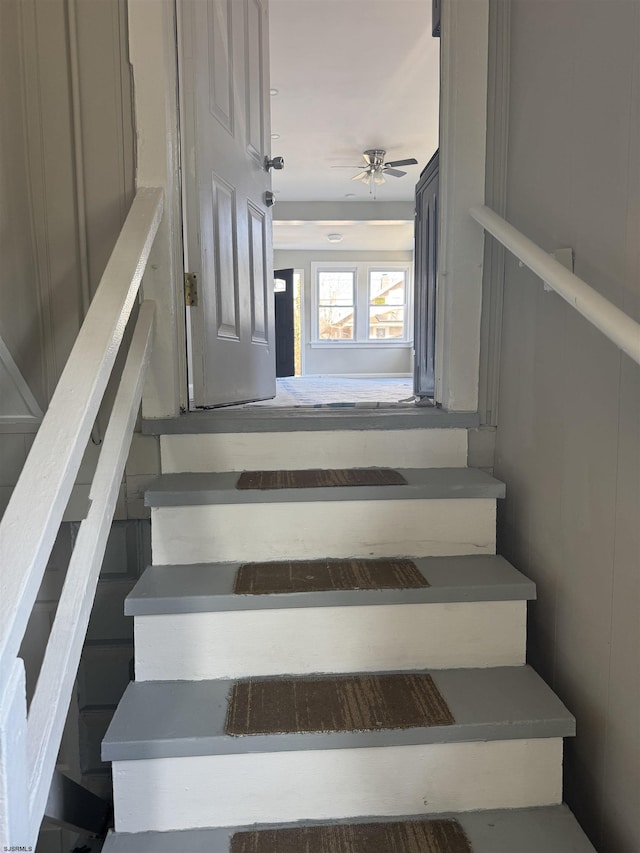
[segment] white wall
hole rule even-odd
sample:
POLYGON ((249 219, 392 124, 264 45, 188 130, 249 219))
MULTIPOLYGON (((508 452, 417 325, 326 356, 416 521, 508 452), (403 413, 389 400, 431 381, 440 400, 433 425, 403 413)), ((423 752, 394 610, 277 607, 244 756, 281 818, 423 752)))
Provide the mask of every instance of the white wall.
POLYGON ((333 348, 325 345, 315 346, 311 343, 312 315, 312 305, 311 290, 314 285, 312 274, 312 262, 363 262, 370 261, 386 265, 396 263, 413 263, 413 252, 353 252, 318 250, 314 251, 296 251, 274 250, 274 265, 275 269, 292 268, 303 271, 303 370, 306 375, 331 374, 362 375, 379 375, 384 374, 411 375, 413 371, 413 350, 411 346, 392 344, 350 347, 344 345, 333 348))
MULTIPOLYGON (((640 369, 554 293, 545 293, 541 282, 508 255, 505 280, 499 408, 495 472, 507 485, 507 497, 499 511, 499 548, 538 585, 538 599, 530 609, 529 658, 577 717, 577 737, 566 744, 565 796, 600 853, 636 853, 640 848, 639 771, 640 635, 640 369)), ((549 252, 568 245, 575 250, 575 272, 635 319, 640 320, 640 6, 637 0, 565 0, 561 3, 533 3, 528 0, 512 0, 507 219, 549 252)))

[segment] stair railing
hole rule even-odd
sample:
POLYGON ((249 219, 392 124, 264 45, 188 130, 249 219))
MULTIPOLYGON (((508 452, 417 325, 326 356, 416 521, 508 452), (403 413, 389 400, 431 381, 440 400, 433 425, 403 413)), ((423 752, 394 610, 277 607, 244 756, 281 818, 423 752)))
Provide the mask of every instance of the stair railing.
POLYGON ((637 363, 640 364, 640 324, 579 278, 487 206, 477 206, 470 210, 471 216, 524 264, 537 275, 552 289, 637 363))
POLYGON ((59 381, 0 525, 0 849, 29 849, 35 845, 47 801, 111 523, 141 399, 144 377, 150 354, 155 303, 142 302, 90 491, 90 508, 80 526, 32 701, 27 713, 24 662, 17 656, 70 494, 129 320, 163 211, 163 191, 151 188, 138 191, 59 381))

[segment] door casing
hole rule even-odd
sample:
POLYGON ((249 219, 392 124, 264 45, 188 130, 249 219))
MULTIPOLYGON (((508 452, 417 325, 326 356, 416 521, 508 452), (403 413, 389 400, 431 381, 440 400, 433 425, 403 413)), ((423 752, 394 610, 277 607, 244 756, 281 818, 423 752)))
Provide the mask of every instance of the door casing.
MULTIPOLYGON (((441 211, 439 293, 436 338, 436 400, 450 411, 477 411, 478 401, 483 244, 482 232, 468 214, 470 206, 484 202, 486 139, 489 0, 457 0, 443 5, 441 46, 440 147, 441 211)), ((156 300, 159 330, 151 359, 150 379, 143 394, 143 412, 146 417, 171 417, 186 403, 186 347, 184 337, 184 302, 182 282, 182 207, 179 146, 180 109, 177 93, 178 65, 177 28, 180 24, 180 0, 129 0, 129 44, 135 84, 135 108, 137 135, 137 186, 161 186, 165 191, 165 215, 151 262, 152 274, 144 277, 144 296, 156 300)))

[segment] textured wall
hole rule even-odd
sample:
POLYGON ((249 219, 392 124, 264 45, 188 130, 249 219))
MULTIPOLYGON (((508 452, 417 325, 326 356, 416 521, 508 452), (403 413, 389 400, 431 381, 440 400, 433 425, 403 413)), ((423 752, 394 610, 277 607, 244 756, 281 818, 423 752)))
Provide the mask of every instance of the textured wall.
MULTIPOLYGON (((640 848, 640 714, 640 537, 640 369, 557 296, 543 291, 542 283, 507 256, 495 474, 507 482, 507 498, 500 515, 499 540, 504 553, 538 584, 538 601, 530 608, 530 659, 576 715, 578 736, 566 745, 565 796, 601 853, 636 853, 640 848)), ((637 0, 538 2, 512 0, 507 219, 549 252, 568 245, 574 249, 576 273, 632 316, 640 320, 640 8, 637 0)))

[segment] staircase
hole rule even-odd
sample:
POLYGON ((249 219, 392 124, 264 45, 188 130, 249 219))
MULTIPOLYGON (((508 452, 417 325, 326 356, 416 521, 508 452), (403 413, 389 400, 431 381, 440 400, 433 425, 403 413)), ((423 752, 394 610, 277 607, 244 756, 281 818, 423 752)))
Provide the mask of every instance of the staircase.
POLYGON ((431 410, 375 413, 374 417, 343 412, 288 415, 269 412, 199 414, 161 424, 162 475, 145 496, 152 516, 153 567, 148 568, 127 600, 125 612, 135 619, 136 681, 128 687, 103 742, 103 758, 112 762, 116 829, 106 840, 105 853, 203 853, 309 851, 360 853, 389 850, 444 853, 588 853, 593 850, 562 800, 562 744, 575 730, 574 718, 526 662, 526 602, 535 598, 535 586, 495 552, 496 502, 505 495, 505 486, 482 471, 467 467, 467 430, 474 418, 431 410), (446 722, 325 726, 298 731, 282 723, 314 709, 293 706, 308 688, 313 693, 321 682, 330 694, 346 685, 400 685, 408 674, 413 685, 430 683, 447 716, 446 722), (305 469, 396 469, 407 484, 263 489, 237 489, 239 471, 305 469), (330 589, 315 576, 336 570, 343 558, 359 558, 362 571, 374 571, 382 558, 410 560, 413 585, 330 589), (270 583, 277 561, 306 561, 299 578, 313 588, 280 587, 239 593, 233 590, 241 564, 273 562, 259 577, 270 583), (411 833, 412 843, 362 842, 357 846, 313 846, 308 838, 346 824, 361 824, 362 837, 381 839, 380 831, 411 833), (265 713, 276 726, 241 735, 228 731, 229 703, 249 678, 257 678, 247 694, 256 701, 235 714, 242 724, 265 713), (415 832, 433 818, 462 834, 438 847, 420 846, 415 832), (277 827, 311 833, 300 847, 285 834, 239 835, 277 827), (266 695, 279 696, 278 705, 269 704, 266 695))

